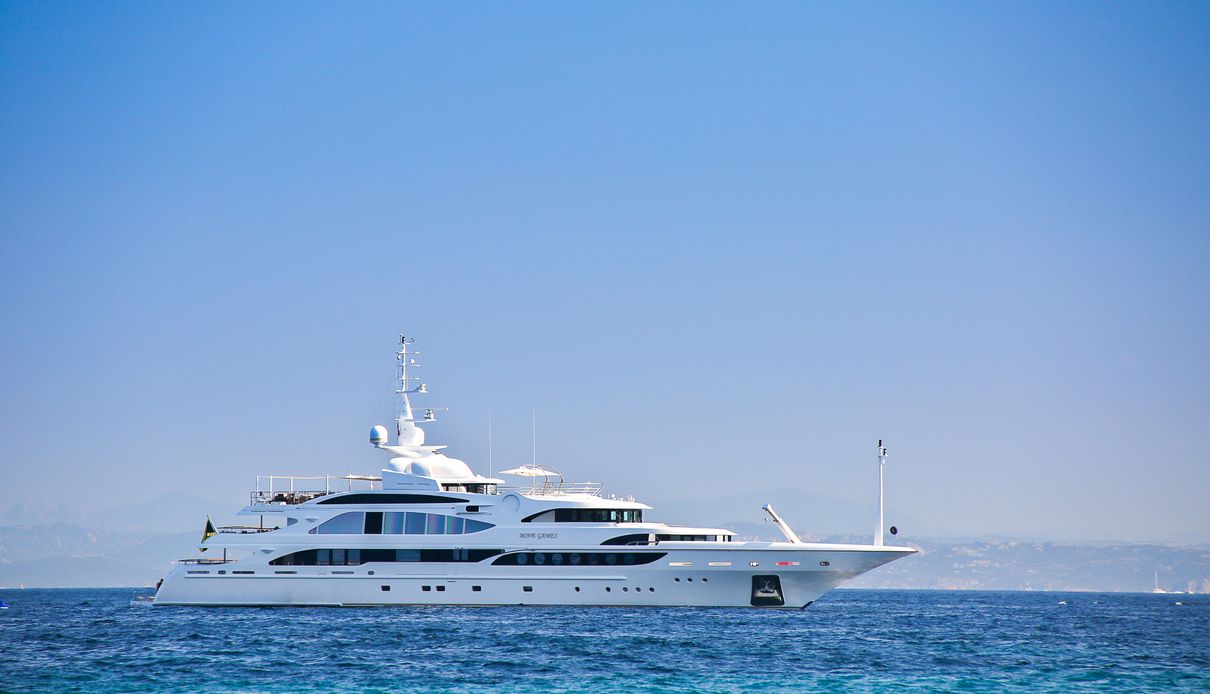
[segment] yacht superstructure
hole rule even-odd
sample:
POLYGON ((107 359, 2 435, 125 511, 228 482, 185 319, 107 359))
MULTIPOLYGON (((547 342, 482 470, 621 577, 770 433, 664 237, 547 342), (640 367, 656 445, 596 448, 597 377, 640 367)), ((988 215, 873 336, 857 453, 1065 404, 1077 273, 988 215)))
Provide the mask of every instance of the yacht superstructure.
POLYGON ((257 488, 239 515, 260 517, 258 525, 213 528, 208 521, 200 548, 205 558, 181 560, 156 588, 155 605, 257 606, 284 605, 346 606, 444 604, 473 605, 728 606, 803 608, 840 583, 917 550, 883 545, 880 531, 873 545, 803 543, 770 507, 765 508, 787 538, 786 542, 736 541, 734 532, 719 528, 673 526, 645 519, 650 507, 633 499, 606 496, 600 483, 567 483, 558 471, 532 463, 501 472, 528 482, 509 488, 502 479, 477 475, 465 462, 442 453, 446 446, 426 444, 422 423, 436 420, 433 408, 416 417, 410 397, 427 393, 427 386, 409 374, 417 365, 411 339, 401 337, 398 351, 396 441, 390 444, 385 426, 371 428, 371 444, 390 456, 380 475, 257 477, 257 488))

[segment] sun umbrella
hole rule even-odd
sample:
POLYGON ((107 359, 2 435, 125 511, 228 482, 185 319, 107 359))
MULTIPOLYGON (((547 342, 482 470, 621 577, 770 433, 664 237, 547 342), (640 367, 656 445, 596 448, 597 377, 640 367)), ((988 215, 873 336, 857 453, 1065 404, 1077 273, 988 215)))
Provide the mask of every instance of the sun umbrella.
POLYGON ((500 474, 505 474, 523 477, 555 477, 560 476, 559 473, 541 468, 533 465, 523 465, 519 467, 501 471, 500 474))

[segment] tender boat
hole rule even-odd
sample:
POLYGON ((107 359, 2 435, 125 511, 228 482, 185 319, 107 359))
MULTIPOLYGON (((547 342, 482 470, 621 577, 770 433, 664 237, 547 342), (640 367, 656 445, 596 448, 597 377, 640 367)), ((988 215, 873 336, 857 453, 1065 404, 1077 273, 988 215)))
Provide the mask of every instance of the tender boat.
MULTIPOLYGON (((157 587, 154 605, 239 606, 534 605, 747 607, 804 608, 841 583, 917 550, 882 544, 881 517, 874 545, 804 543, 770 507, 765 508, 787 541, 738 541, 734 532, 720 528, 674 526, 647 519, 652 508, 629 497, 606 496, 600 483, 568 483, 557 470, 532 463, 499 473, 523 479, 518 486, 506 486, 504 479, 476 474, 465 462, 441 452, 447 447, 427 444, 421 424, 436 420, 434 408, 417 417, 410 398, 429 391, 411 372, 418 366, 412 340, 402 337, 396 354, 399 403, 393 444, 383 426, 373 426, 369 442, 389 457, 379 475, 305 476, 262 476, 240 515, 260 519, 255 525, 214 527, 208 519, 199 548, 204 556, 181 560, 157 587)), ((880 475, 886 452, 879 444, 880 475)))

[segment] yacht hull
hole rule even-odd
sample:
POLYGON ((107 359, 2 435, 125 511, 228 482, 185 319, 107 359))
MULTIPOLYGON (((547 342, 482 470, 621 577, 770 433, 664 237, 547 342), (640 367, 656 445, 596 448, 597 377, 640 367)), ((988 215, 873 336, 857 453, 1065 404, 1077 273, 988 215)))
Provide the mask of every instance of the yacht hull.
POLYGON ((388 564, 366 564, 356 567, 284 567, 238 562, 210 566, 179 565, 166 577, 155 598, 155 605, 237 606, 563 605, 568 606, 647 606, 804 608, 837 585, 887 562, 914 552, 912 548, 851 546, 851 550, 828 545, 828 549, 798 549, 793 544, 756 550, 669 550, 658 562, 641 566, 496 566, 489 564, 447 564, 403 568, 388 564))

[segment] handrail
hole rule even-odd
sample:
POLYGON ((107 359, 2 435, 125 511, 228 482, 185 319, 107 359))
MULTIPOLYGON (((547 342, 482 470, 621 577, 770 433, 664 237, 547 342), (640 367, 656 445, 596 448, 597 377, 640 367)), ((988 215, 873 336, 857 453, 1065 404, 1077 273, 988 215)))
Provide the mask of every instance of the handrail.
POLYGON ((370 490, 381 489, 381 478, 352 475, 257 475, 255 490, 250 494, 251 505, 274 504, 296 505, 328 494, 354 490, 354 482, 366 483, 370 490), (317 484, 298 484, 302 482, 316 483, 322 481, 322 487, 317 484))
POLYGON ((499 488, 500 493, 512 492, 535 495, 550 496, 559 496, 575 494, 586 494, 596 496, 600 496, 604 488, 604 483, 598 482, 575 482, 571 483, 549 483, 541 485, 532 485, 528 487, 520 486, 508 486, 499 488))
POLYGON ((216 528, 217 532, 223 534, 253 534, 273 531, 279 529, 276 527, 248 526, 220 526, 216 528))
POLYGON ((186 564, 209 565, 230 563, 236 560, 232 559, 221 559, 199 558, 188 558, 186 559, 181 559, 176 561, 177 564, 186 564))
POLYGON ((303 503, 312 499, 328 495, 330 492, 320 491, 303 491, 299 492, 281 491, 252 491, 250 497, 250 502, 253 506, 265 504, 277 504, 294 505, 303 503))
POLYGON ((372 490, 376 482, 380 484, 382 478, 356 475, 327 475, 256 475, 256 491, 262 491, 262 485, 267 485, 267 491, 291 491, 318 491, 318 488, 306 489, 296 489, 296 482, 309 481, 324 481, 323 491, 330 493, 342 490, 337 487, 345 487, 344 491, 353 491, 353 482, 366 482, 372 490), (340 486, 339 481, 347 483, 340 486), (284 485, 285 481, 289 485, 284 485))

